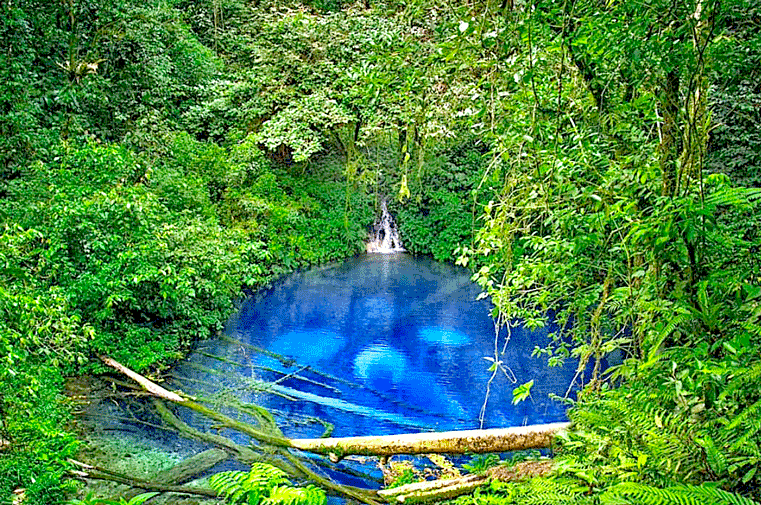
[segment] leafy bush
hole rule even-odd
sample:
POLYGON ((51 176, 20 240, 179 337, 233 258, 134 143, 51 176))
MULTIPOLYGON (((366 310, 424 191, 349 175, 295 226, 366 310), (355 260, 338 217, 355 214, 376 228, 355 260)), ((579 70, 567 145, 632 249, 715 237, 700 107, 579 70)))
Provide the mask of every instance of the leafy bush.
POLYGON ((472 245, 476 223, 473 214, 477 202, 487 197, 492 192, 487 186, 481 194, 477 191, 484 171, 482 150, 483 146, 476 142, 465 142, 450 148, 431 160, 411 179, 411 199, 391 206, 392 212, 397 214, 400 228, 406 250, 416 254, 429 254, 439 261, 452 261, 456 249, 472 245))
POLYGON ((0 454, 0 497, 10 497, 15 492, 22 492, 29 503, 45 504, 62 502, 73 489, 73 482, 66 479, 70 466, 66 459, 76 455, 78 442, 72 434, 65 431, 65 427, 70 417, 67 410, 60 402, 60 391, 63 380, 59 371, 14 349, 5 342, 5 347, 17 358, 28 358, 26 362, 16 361, 12 369, 6 369, 4 363, 0 370, 3 374, 0 381, 0 412, 2 419, 0 426, 0 437, 7 445, 0 454))

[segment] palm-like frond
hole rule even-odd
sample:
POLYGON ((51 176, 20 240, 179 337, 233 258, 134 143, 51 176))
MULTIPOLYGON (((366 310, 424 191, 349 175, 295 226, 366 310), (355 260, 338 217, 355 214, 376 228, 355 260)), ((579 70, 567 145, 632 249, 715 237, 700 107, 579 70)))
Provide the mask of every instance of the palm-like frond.
POLYGON ((222 472, 214 475, 209 479, 210 486, 233 504, 244 503, 251 505, 312 505, 325 505, 326 499, 324 491, 313 486, 308 486, 304 488, 293 487, 283 471, 267 463, 254 463, 249 472, 237 471, 222 472))

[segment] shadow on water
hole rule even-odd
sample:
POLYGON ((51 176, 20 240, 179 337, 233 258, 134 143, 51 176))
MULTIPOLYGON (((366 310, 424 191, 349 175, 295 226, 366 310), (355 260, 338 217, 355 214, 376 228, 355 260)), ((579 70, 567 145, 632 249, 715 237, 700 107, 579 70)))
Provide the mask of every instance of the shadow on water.
MULTIPOLYGON (((490 371, 487 357, 494 347, 495 332, 488 301, 475 301, 480 291, 464 269, 402 254, 364 256, 289 276, 270 289, 249 299, 228 325, 226 338, 206 342, 175 371, 180 389, 199 396, 221 395, 264 406, 275 414, 286 435, 293 437, 318 437, 325 431, 325 422, 334 425, 333 436, 343 436, 477 428, 490 371)), ((550 368, 543 359, 530 357, 534 347, 548 344, 547 330, 531 332, 514 328, 502 359, 511 377, 499 374, 492 385, 483 427, 503 427, 565 420, 565 406, 548 398, 551 393, 563 396, 574 375, 577 363, 568 360, 564 367, 550 368), (532 398, 513 406, 512 389, 533 378, 532 398)))

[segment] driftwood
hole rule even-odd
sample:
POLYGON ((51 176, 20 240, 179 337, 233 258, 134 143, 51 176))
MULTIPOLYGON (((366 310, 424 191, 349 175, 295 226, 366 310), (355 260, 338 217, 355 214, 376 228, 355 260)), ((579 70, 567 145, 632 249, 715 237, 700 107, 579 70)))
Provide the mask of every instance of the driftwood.
POLYGON ((497 429, 455 431, 436 433, 419 433, 392 435, 337 438, 303 439, 288 439, 280 433, 275 434, 269 433, 248 424, 231 418, 197 403, 188 398, 167 390, 110 358, 102 358, 105 363, 137 381, 147 391, 155 396, 194 410, 218 422, 223 426, 244 433, 261 442, 277 447, 297 449, 318 454, 329 455, 340 458, 346 455, 387 456, 401 454, 447 453, 452 454, 502 452, 549 447, 554 436, 569 427, 569 423, 558 423, 497 429))
MULTIPOLYGON (((348 455, 380 456, 384 457, 399 454, 453 454, 499 452, 550 447, 553 437, 569 427, 569 422, 501 429, 456 431, 437 433, 415 433, 398 435, 310 439, 290 439, 284 436, 268 415, 257 416, 258 426, 237 420, 205 406, 186 395, 168 390, 110 358, 102 357, 103 362, 134 380, 146 391, 155 397, 154 406, 164 421, 187 437, 208 443, 224 451, 243 463, 250 464, 256 461, 266 461, 299 478, 306 478, 327 490, 372 505, 378 505, 378 498, 391 502, 414 502, 446 499, 466 493, 486 482, 488 477, 468 476, 462 478, 419 483, 390 490, 378 491, 340 485, 315 472, 289 449, 294 449, 328 456, 335 462, 348 455), (162 399, 190 409, 216 422, 215 429, 227 428, 249 436, 256 442, 245 448, 226 437, 200 431, 185 424, 165 406, 162 399)), ((135 487, 158 490, 175 490, 179 486, 148 487, 130 482, 135 487)))
POLYGON ((378 495, 389 503, 413 503, 435 501, 449 499, 468 493, 488 482, 488 477, 484 475, 467 475, 469 476, 451 479, 442 479, 431 481, 426 481, 409 484, 394 488, 382 490, 378 491, 378 495))
POLYGON ((569 423, 555 423, 539 425, 498 429, 456 431, 433 433, 421 433, 375 436, 311 439, 290 439, 291 447, 314 453, 332 455, 339 458, 348 455, 362 455, 389 456, 399 454, 428 454, 432 453, 449 454, 504 452, 549 447, 554 436, 569 427, 569 423))

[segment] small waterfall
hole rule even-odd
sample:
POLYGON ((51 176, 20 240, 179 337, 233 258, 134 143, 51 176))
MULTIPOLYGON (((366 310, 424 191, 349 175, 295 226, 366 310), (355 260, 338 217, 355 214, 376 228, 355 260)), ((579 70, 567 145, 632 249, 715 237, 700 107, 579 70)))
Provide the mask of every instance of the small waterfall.
POLYGON ((385 200, 381 201, 381 216, 374 224, 371 238, 367 245, 367 253, 381 253, 386 254, 405 251, 401 242, 396 224, 388 211, 385 200))

